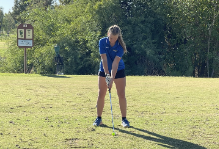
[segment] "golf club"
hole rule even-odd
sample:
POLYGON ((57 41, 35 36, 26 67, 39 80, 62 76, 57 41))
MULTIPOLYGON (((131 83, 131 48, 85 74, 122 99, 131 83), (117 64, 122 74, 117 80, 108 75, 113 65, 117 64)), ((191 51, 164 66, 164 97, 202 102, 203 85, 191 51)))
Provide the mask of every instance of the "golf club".
POLYGON ((113 115, 112 107, 111 94, 111 89, 109 89, 110 102, 111 106, 111 111, 112 119, 113 131, 112 135, 115 136, 114 128, 113 115))

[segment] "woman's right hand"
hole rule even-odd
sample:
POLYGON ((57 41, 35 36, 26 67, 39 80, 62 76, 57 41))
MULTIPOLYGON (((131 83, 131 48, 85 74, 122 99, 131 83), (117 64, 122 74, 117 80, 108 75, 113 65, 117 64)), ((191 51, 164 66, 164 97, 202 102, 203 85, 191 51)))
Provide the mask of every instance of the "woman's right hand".
POLYGON ((105 80, 108 87, 109 87, 109 86, 111 79, 110 74, 106 74, 106 76, 105 80))

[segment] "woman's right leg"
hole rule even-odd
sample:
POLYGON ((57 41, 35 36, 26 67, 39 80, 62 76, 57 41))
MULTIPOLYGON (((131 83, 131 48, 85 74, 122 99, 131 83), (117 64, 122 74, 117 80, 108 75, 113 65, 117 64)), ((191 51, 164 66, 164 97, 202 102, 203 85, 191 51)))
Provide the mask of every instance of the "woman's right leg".
POLYGON ((105 79, 105 77, 98 76, 98 85, 99 89, 98 93, 97 106, 97 116, 100 117, 102 116, 102 114, 104 106, 104 99, 107 91, 107 87, 105 79))
POLYGON ((97 117, 93 124, 95 126, 100 126, 102 124, 102 120, 101 118, 103 110, 104 104, 104 99, 106 94, 107 88, 106 82, 105 81, 105 77, 98 76, 98 85, 99 89, 97 103, 97 117))

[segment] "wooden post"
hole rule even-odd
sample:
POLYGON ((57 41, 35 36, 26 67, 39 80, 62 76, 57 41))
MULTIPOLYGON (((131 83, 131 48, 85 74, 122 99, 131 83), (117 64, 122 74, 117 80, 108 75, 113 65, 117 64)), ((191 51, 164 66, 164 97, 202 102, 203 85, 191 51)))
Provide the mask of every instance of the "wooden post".
POLYGON ((27 62, 26 59, 27 61, 26 49, 25 47, 24 50, 24 72, 26 75, 27 71, 27 62))

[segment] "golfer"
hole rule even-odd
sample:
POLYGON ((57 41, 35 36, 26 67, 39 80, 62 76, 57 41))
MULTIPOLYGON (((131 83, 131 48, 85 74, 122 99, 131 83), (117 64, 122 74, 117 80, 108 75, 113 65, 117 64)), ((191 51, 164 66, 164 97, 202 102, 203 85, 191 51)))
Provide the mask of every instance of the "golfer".
POLYGON ((129 122, 126 118, 127 104, 125 95, 126 79, 125 74, 125 70, 124 72, 125 67, 124 63, 122 59, 123 54, 127 52, 125 43, 124 42, 122 36, 120 27, 116 25, 114 25, 109 28, 108 33, 108 37, 105 37, 99 40, 99 51, 101 58, 101 60, 98 75, 98 84, 99 90, 97 102, 97 117, 94 123, 93 124, 94 126, 98 126, 102 124, 102 118, 101 118, 104 106, 104 99, 108 88, 111 89, 112 87, 113 82, 114 82, 117 90, 117 94, 119 98, 119 101, 122 118, 122 126, 125 127, 130 127, 129 122), (106 79, 107 80, 108 78, 109 82, 107 83, 106 79))

